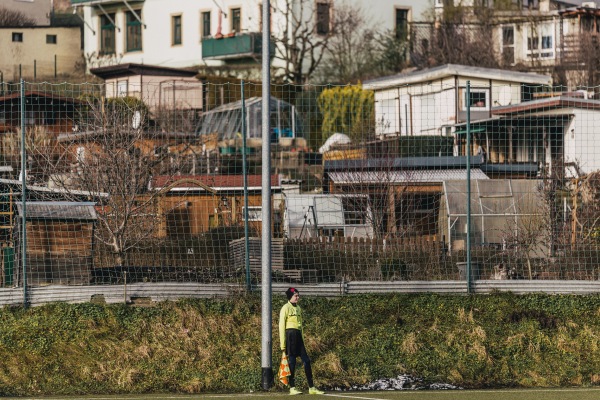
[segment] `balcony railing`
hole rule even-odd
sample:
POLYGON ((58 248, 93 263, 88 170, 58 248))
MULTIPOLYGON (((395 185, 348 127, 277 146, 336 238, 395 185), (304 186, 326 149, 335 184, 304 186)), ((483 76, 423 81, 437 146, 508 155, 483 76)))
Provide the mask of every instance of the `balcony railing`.
MULTIPOLYGON (((202 38, 202 58, 220 60, 249 58, 260 57, 262 53, 262 35, 259 31, 254 33, 238 34, 234 36, 227 36, 220 38, 202 38)), ((273 53, 273 45, 271 42, 271 53, 273 53)))

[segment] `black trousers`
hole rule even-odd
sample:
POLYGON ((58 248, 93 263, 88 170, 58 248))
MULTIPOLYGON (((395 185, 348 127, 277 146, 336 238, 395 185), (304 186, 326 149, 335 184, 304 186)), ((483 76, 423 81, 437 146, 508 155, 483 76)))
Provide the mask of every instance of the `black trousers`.
POLYGON ((286 329, 286 349, 290 371, 290 375, 288 379, 290 387, 295 387, 295 379, 296 359, 299 355, 303 363, 307 381, 309 387, 313 387, 314 385, 311 364, 311 362, 304 345, 301 331, 297 329, 286 329))

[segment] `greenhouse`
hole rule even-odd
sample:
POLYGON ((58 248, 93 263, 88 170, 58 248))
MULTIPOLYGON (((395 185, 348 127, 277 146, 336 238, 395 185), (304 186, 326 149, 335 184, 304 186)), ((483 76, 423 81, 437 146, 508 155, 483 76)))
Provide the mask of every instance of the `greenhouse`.
MULTIPOLYGON (((233 140, 241 138, 243 113, 241 100, 225 104, 203 114, 196 131, 201 135, 216 134, 219 141, 233 140)), ((271 126, 271 143, 291 144, 293 139, 302 136, 298 117, 294 105, 271 96, 270 104, 271 126)), ((246 137, 249 139, 248 146, 255 146, 260 145, 262 136, 262 99, 258 97, 253 97, 245 100, 246 137)))
MULTIPOLYGON (((496 180, 471 180, 470 210, 471 214, 471 233, 470 237, 472 246, 482 246, 505 247, 521 237, 527 236, 535 232, 541 236, 547 227, 543 220, 544 211, 542 205, 541 181, 535 180, 496 180)), ((465 250, 467 234, 467 192, 466 181, 462 180, 458 181, 445 181, 440 206, 440 233, 446 238, 450 250, 465 250)))

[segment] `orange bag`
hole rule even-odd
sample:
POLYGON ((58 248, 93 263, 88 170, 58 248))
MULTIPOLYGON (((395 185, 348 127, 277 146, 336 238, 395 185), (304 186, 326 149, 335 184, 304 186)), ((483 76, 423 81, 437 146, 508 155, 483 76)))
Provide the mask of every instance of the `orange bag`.
POLYGON ((291 374, 288 363, 288 360, 286 355, 283 351, 282 355, 279 372, 279 379, 284 385, 288 385, 288 378, 291 374))

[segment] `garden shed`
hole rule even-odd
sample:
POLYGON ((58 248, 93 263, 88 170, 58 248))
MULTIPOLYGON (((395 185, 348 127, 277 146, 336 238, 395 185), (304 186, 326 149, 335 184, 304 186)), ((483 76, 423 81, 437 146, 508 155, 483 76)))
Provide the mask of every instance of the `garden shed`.
POLYGON ((91 270, 93 264, 94 230, 97 216, 93 202, 72 202, 60 201, 52 202, 26 202, 25 209, 22 203, 16 203, 18 214, 14 231, 15 255, 15 267, 13 271, 13 282, 18 285, 22 284, 23 270, 21 217, 24 211, 26 216, 26 246, 27 250, 25 268, 27 276, 27 284, 35 286, 54 284, 90 284, 91 270))
MULTIPOLYGON (((471 217, 471 245, 476 246, 488 246, 504 248, 527 236, 536 235, 543 238, 543 231, 549 227, 544 223, 547 212, 544 208, 542 180, 507 180, 495 179, 493 180, 471 180, 471 189, 470 205, 471 217)), ((449 250, 462 250, 466 249, 467 229, 467 180, 449 180, 443 182, 443 192, 440 202, 440 234, 446 239, 449 250)))
MULTIPOLYGON (((203 114, 197 128, 197 133, 204 135, 217 134, 217 139, 220 147, 225 148, 225 145, 232 147, 242 147, 242 100, 225 104, 203 114)), ((272 96, 270 100, 271 130, 271 142, 286 145, 291 145, 294 139, 302 136, 301 129, 294 105, 272 96)), ((253 97, 245 100, 246 135, 248 147, 260 147, 262 143, 262 99, 258 97, 253 97)))

